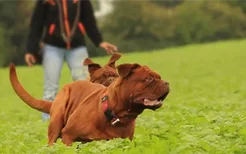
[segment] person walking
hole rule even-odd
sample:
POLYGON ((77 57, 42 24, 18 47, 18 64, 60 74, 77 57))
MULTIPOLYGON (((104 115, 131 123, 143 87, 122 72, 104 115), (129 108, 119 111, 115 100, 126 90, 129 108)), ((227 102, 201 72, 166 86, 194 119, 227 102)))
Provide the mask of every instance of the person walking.
MULTIPOLYGON (((85 80, 87 73, 87 69, 81 64, 88 56, 88 52, 86 47, 85 36, 86 35, 92 40, 93 44, 97 47, 103 48, 107 53, 111 54, 117 50, 116 46, 103 40, 102 36, 98 29, 92 5, 90 0, 37 0, 34 9, 31 19, 27 42, 27 50, 25 56, 25 61, 29 67, 33 66, 36 62, 37 58, 35 55, 40 51, 40 42, 43 42, 42 52, 42 62, 44 73, 44 89, 43 98, 44 100, 53 101, 59 88, 59 82, 64 59, 67 63, 73 80, 85 80)), ((45 121, 50 118, 49 114, 42 113, 42 119, 45 121)))

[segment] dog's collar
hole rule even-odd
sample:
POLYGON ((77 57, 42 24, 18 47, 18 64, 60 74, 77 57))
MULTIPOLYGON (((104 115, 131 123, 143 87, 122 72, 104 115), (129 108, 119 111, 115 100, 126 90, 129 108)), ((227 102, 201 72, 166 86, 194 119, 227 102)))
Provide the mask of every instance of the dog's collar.
POLYGON ((109 122, 110 120, 111 125, 115 125, 120 122, 121 122, 119 118, 113 113, 112 114, 112 110, 109 108, 108 101, 108 97, 106 94, 102 99, 102 107, 104 114, 106 117, 109 122))

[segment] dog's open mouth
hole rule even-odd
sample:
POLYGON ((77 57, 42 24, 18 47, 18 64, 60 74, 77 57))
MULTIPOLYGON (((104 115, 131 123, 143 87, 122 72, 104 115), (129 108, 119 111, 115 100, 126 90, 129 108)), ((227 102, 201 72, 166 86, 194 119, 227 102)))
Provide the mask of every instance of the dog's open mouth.
POLYGON ((168 92, 158 98, 153 100, 148 99, 144 99, 143 105, 144 104, 146 106, 158 106, 162 105, 163 100, 165 99, 168 94, 168 92))

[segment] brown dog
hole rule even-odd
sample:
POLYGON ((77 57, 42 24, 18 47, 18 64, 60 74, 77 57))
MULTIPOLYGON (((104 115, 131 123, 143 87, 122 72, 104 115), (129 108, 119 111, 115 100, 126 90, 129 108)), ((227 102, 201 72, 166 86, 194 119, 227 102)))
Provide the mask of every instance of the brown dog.
MULTIPOLYGON (((43 112, 50 113, 51 118, 48 130, 48 144, 53 145, 60 136, 64 144, 70 145, 75 141, 107 140, 114 138, 128 138, 132 139, 133 137, 135 126, 135 120, 138 115, 142 113, 144 109, 150 109, 154 110, 162 106, 162 101, 165 99, 169 92, 169 83, 161 79, 161 77, 156 73, 147 67, 136 64, 122 64, 117 67, 119 76, 114 82, 107 87, 86 81, 76 81, 63 87, 56 97, 53 103, 41 100, 29 99, 33 97, 26 92, 26 95, 19 95, 24 102, 35 109, 43 112)), ((15 69, 11 64, 10 66, 10 79, 15 78, 17 80, 15 69)), ((16 92, 16 85, 12 85, 16 92)), ((17 86, 21 86, 19 82, 17 86)))
POLYGON ((111 57, 106 65, 102 67, 101 65, 93 62, 90 58, 86 58, 83 63, 86 66, 88 66, 88 71, 90 75, 87 80, 88 80, 94 83, 98 83, 103 85, 105 86, 109 86, 114 80, 114 79, 118 77, 118 75, 116 69, 115 62, 122 56, 118 53, 114 53, 111 57))

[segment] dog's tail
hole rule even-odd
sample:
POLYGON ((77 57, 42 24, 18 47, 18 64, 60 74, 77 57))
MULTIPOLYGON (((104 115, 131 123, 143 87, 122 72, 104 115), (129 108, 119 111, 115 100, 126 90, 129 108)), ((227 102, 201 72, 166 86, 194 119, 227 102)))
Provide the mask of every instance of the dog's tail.
POLYGON ((15 92, 26 104, 32 108, 42 112, 48 113, 50 112, 51 104, 52 106, 51 102, 43 100, 38 100, 31 96, 23 87, 20 83, 17 77, 16 72, 15 66, 12 62, 9 66, 9 76, 11 84, 15 92))

